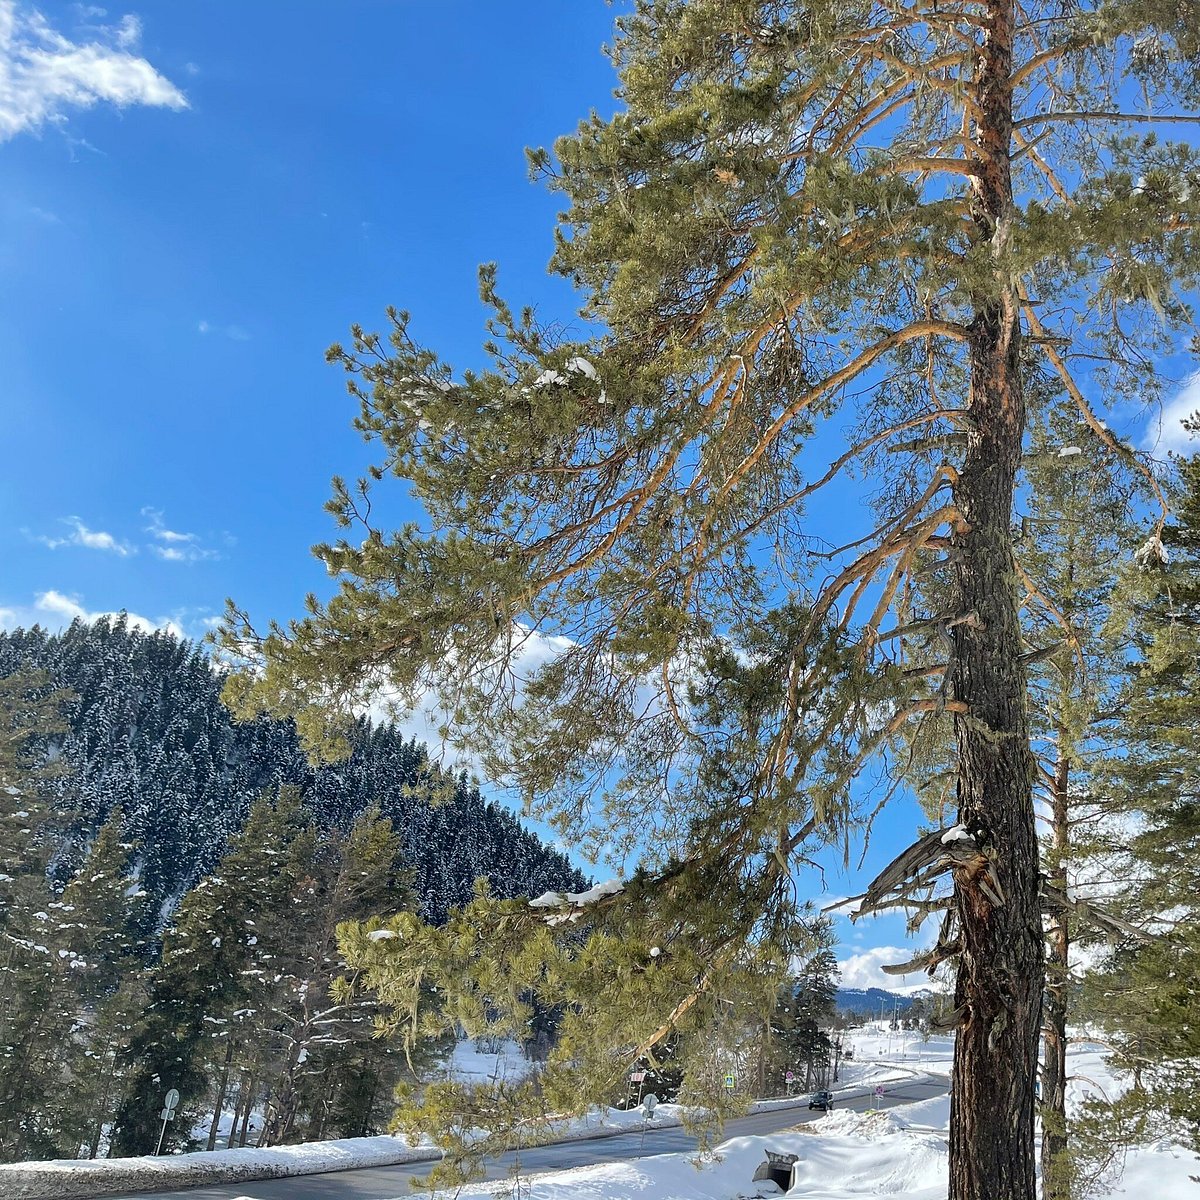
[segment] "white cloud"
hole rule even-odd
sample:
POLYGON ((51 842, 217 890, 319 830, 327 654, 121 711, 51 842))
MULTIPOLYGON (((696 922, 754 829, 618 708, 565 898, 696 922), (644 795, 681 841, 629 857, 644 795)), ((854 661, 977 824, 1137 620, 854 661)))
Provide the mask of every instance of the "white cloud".
MULTIPOLYGON (((88 611, 78 596, 51 589, 37 594, 33 604, 0 608, 0 628, 28 627, 37 624, 50 629, 63 628, 78 619, 91 623, 103 617, 116 617, 116 612, 88 611)), ((128 611, 124 614, 129 625, 147 632, 163 629, 182 637, 186 636, 178 622, 166 616, 155 620, 128 611)))
POLYGON ((1196 372, 1187 380, 1179 393, 1170 401, 1164 405, 1162 409, 1149 423, 1143 442, 1145 449, 1165 454, 1168 450, 1191 455, 1200 449, 1200 445, 1182 426, 1182 420, 1200 411, 1200 372, 1196 372))
POLYGON ((203 335, 214 333, 235 341, 243 342, 251 340, 251 335, 241 326, 234 324, 222 326, 215 325, 206 320, 200 320, 197 325, 197 331, 203 335))
MULTIPOLYGON (((36 131, 47 123, 63 123, 70 108, 87 108, 104 101, 120 108, 139 105, 180 110, 188 107, 185 95, 136 52, 141 32, 140 20, 126 15, 116 26, 95 28, 92 40, 75 42, 52 27, 38 11, 12 0, 0 0, 0 142, 26 131, 36 131)), ((99 14, 102 10, 89 9, 89 15, 99 14)))
POLYGON ((216 560, 220 558, 219 553, 215 550, 195 545, 184 546, 153 544, 149 546, 150 552, 164 562, 189 563, 216 560))
POLYGON ((74 546, 114 553, 121 557, 127 557, 137 552, 136 548, 119 540, 113 535, 105 531, 89 529, 78 516, 69 516, 60 519, 60 523, 68 526, 70 532, 61 537, 56 537, 41 535, 29 535, 36 541, 52 549, 56 549, 66 546, 74 546))
POLYGON ((866 990, 872 986, 902 993, 932 986, 929 979, 923 970, 900 976, 883 973, 882 967, 887 964, 896 964, 911 960, 920 949, 910 945, 905 947, 884 946, 871 948, 838 961, 841 973, 840 986, 844 988, 866 990))
POLYGON ((115 38, 118 46, 123 49, 130 50, 136 49, 141 37, 142 28, 140 19, 136 15, 127 14, 121 18, 115 32, 115 38))
POLYGON ((218 551, 200 546, 198 534, 178 531, 166 526, 163 511, 150 507, 144 507, 140 513, 150 522, 144 529, 156 540, 148 546, 149 550, 160 559, 170 562, 193 562, 220 559, 218 551))
MULTIPOLYGON (((447 769, 478 771, 479 763, 475 755, 449 742, 441 733, 449 715, 439 704, 436 694, 428 691, 413 704, 381 681, 373 691, 363 713, 377 723, 391 722, 405 738, 414 738, 428 747, 431 758, 447 769)), ((574 644, 562 635, 545 634, 517 624, 513 627, 514 653, 510 669, 516 686, 520 689, 536 671, 574 644)))

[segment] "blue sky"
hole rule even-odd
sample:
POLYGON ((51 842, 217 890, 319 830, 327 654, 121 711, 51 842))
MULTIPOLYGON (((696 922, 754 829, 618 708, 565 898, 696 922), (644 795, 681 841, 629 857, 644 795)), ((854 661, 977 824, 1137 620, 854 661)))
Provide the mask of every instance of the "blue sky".
MULTIPOLYGON (((576 305, 565 285, 546 276, 556 204, 527 178, 523 146, 549 143, 589 113, 614 109, 612 68, 601 52, 615 9, 597 0, 524 0, 518 9, 489 0, 291 0, 287 2, 142 0, 137 9, 0 0, 0 384, 6 468, 0 479, 0 624, 61 625, 73 616, 119 610, 198 636, 230 595, 259 618, 296 615, 305 592, 324 585, 307 548, 331 531, 322 509, 332 472, 353 474, 363 455, 339 372, 323 363, 323 350, 355 321, 377 327, 389 302, 414 311, 416 334, 456 363, 477 361, 481 316, 475 287, 478 263, 498 260, 504 293, 536 301, 545 314, 569 321, 576 305)), ((847 982, 876 982, 881 943, 901 944, 900 921, 880 921, 848 938, 844 958, 861 942, 865 956, 847 982)), ((911 835, 915 813, 902 805, 882 818, 867 865, 878 867, 911 835)), ((844 895, 854 885, 833 873, 828 887, 844 895)))

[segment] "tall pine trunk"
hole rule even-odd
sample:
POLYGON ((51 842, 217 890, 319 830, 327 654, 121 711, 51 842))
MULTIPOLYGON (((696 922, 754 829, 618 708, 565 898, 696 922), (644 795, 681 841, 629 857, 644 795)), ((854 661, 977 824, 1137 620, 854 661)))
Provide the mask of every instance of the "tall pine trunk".
POLYGON ((257 1081, 252 1074, 248 1074, 246 1081, 246 1087, 244 1107, 242 1112, 239 1142, 239 1147, 246 1147, 249 1131, 249 1123, 254 1101, 255 1089, 257 1081))
POLYGON ((229 1075, 234 1049, 233 1041, 231 1037, 227 1044, 226 1053, 218 1080, 213 1115, 207 1140, 206 1151, 213 1151, 215 1147, 226 1096, 229 1075))
MULTIPOLYGON (((1066 1078, 1066 1037, 1068 961, 1070 944, 1068 914, 1061 912, 1052 917, 1048 931, 1047 972, 1044 1024, 1041 1110, 1042 1114, 1041 1167, 1045 1200, 1067 1200, 1068 1185, 1065 1173, 1067 1142, 1065 1096, 1066 1078)), ((1065 731, 1060 728, 1052 801, 1053 845, 1049 881, 1065 894, 1067 885, 1066 859, 1069 837, 1068 810, 1069 759, 1065 751, 1065 731)))
POLYGON ((971 198, 978 247, 990 247, 996 263, 993 286, 979 295, 969 335, 970 373, 967 450, 954 492, 962 520, 954 536, 954 561, 959 605, 948 676, 953 698, 967 702, 969 711, 954 718, 959 760, 959 819, 981 849, 976 862, 955 872, 955 901, 961 945, 956 997, 961 1016, 955 1048, 950 1130, 950 1200, 1034 1200, 1036 1183, 1034 1144, 1035 1079, 1043 984, 1043 944, 1038 895, 1039 858, 1032 799, 1033 766, 1026 709, 1026 685, 1010 523, 1026 421, 1020 365, 1020 309, 1015 283, 1008 272, 1013 203, 1011 173, 1013 0, 990 0, 983 13, 988 27, 975 70, 976 126, 968 154, 977 159, 971 198))

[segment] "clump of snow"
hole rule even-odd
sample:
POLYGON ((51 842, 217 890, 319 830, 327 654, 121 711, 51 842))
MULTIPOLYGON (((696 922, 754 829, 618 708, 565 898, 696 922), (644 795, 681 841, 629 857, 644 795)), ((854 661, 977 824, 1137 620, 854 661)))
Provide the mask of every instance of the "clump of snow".
POLYGON ((963 825, 958 824, 944 832, 940 840, 942 844, 949 844, 956 841, 971 840, 971 836, 963 825))
POLYGON ((599 377, 598 373, 592 363, 581 357, 573 357, 567 361, 565 365, 567 370, 571 372, 581 374, 594 381, 598 381, 599 377))
POLYGON ((1145 569, 1154 569, 1166 566, 1169 561, 1169 554, 1158 535, 1151 535, 1135 553, 1134 558, 1137 565, 1145 569))
POLYGON ((530 907, 540 908, 583 907, 611 895, 618 894, 624 890, 624 885, 621 881, 613 879, 600 883, 581 893, 569 893, 561 894, 549 891, 530 901, 530 907))
POLYGON ((367 935, 368 939, 374 942, 396 938, 398 935, 395 931, 386 929, 373 930, 367 935))
POLYGON ((613 879, 600 883, 581 893, 566 893, 566 899, 572 904, 581 906, 593 903, 607 896, 618 894, 624 890, 624 884, 618 880, 613 879))
POLYGON ((1057 458, 1067 458, 1080 455, 1083 451, 1077 446, 1072 445, 1063 447, 1059 450, 1057 458))

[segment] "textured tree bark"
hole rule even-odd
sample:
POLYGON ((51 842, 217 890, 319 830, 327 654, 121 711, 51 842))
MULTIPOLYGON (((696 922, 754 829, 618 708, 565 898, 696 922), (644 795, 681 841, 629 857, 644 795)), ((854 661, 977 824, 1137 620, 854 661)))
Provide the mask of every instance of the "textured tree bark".
POLYGON ((231 1037, 227 1044, 226 1053, 218 1081, 214 1110, 206 1145, 206 1151, 214 1151, 225 1101, 229 1074, 233 1056, 234 1045, 231 1037))
MULTIPOLYGON (((1067 977, 1070 940, 1069 916, 1063 911, 1052 916, 1048 929, 1047 974, 1045 1000, 1041 1107, 1042 1119, 1041 1166, 1044 1200, 1066 1200, 1068 1189, 1065 1174, 1067 1141, 1065 1104, 1066 1058, 1067 977)), ((1063 749, 1064 731, 1060 730, 1052 803, 1053 851, 1049 874, 1050 881, 1065 893, 1067 885, 1065 858, 1070 832, 1068 820, 1068 791, 1070 762, 1063 749)))
POLYGON ((955 903, 962 945, 955 1000, 964 1015, 956 1039, 950 1127, 950 1200, 1034 1200, 1036 1185, 1034 1142, 1035 1079, 1043 984, 1043 946, 1038 889, 1039 858, 1032 799, 1033 766, 1026 710, 1026 687, 1010 522, 1026 418, 1020 366, 1020 309, 1007 264, 1013 207, 1011 173, 1013 1, 990 0, 985 10, 986 30, 975 68, 977 173, 972 178, 972 212, 979 249, 989 247, 996 263, 992 285, 978 294, 969 339, 968 446, 954 492, 962 520, 953 537, 960 617, 956 624, 948 678, 954 697, 969 707, 954 719, 959 760, 959 820, 976 840, 981 856, 955 873, 955 903))
POLYGON ((249 1121, 252 1110, 256 1084, 254 1077, 250 1075, 247 1082, 245 1105, 242 1113, 239 1143, 241 1147, 246 1147, 249 1131, 249 1121))
POLYGON ((243 1070, 240 1076, 237 1093, 231 1118, 230 1132, 226 1144, 226 1148, 230 1149, 234 1148, 237 1138, 238 1128, 243 1112, 243 1105, 248 1103, 247 1096, 250 1072, 243 1070))

